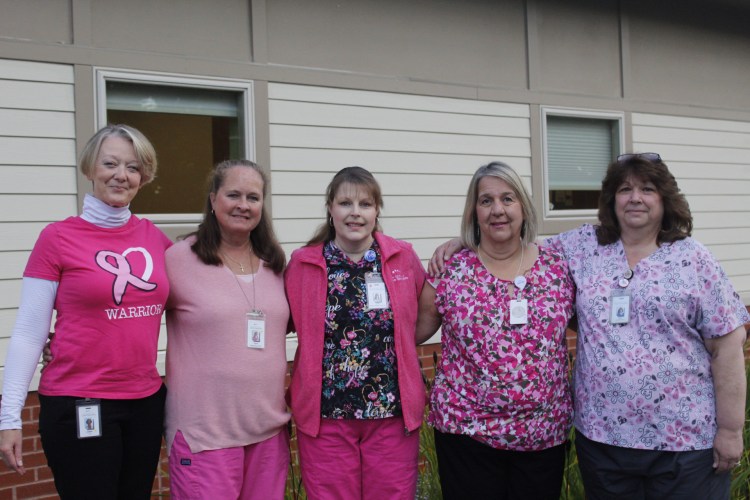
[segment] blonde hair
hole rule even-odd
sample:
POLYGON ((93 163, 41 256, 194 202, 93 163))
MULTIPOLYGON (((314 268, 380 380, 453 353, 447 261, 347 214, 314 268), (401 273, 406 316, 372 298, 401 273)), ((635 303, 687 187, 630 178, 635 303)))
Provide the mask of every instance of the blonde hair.
POLYGON ((517 196, 522 208, 523 220, 521 231, 521 238, 524 244, 530 244, 536 240, 538 228, 536 211, 529 195, 520 177, 513 168, 502 162, 496 161, 480 167, 475 173, 471 180, 467 193, 465 205, 461 223, 461 239, 464 247, 477 251, 481 236, 476 214, 476 206, 478 199, 478 185, 483 177, 495 177, 507 183, 517 196))
POLYGON ((141 175, 140 185, 142 186, 152 181, 155 177, 157 169, 157 161, 155 149, 149 140, 138 130, 128 125, 116 124, 110 124, 96 132, 87 142, 82 151, 79 158, 79 170, 88 178, 92 178, 97 158, 104 140, 109 137, 120 137, 128 141, 132 144, 139 163, 139 171, 141 175))

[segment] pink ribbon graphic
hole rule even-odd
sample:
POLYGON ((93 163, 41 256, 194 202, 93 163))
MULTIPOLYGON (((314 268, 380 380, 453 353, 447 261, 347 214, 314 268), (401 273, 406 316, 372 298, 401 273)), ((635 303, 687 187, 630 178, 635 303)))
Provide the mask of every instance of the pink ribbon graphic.
POLYGON ((116 305, 120 305, 128 283, 139 289, 146 291, 154 290, 157 286, 157 284, 144 281, 150 277, 153 266, 151 257, 145 249, 141 248, 128 248, 122 255, 111 251, 101 250, 96 255, 96 263, 104 270, 113 274, 115 278, 113 285, 113 297, 116 305), (125 256, 132 251, 138 251, 143 254, 146 259, 146 268, 142 277, 137 276, 132 274, 132 270, 130 264, 125 256), (115 260, 116 266, 111 264, 107 259, 109 256, 115 260))

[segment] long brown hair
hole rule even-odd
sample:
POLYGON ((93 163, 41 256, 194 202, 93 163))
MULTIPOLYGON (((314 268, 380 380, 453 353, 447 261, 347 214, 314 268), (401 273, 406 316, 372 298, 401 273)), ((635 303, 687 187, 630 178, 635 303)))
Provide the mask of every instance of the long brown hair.
POLYGON ((596 230, 598 244, 605 245, 613 243, 620 239, 621 228, 615 213, 614 203, 617 190, 628 178, 633 177, 645 182, 653 183, 661 197, 663 206, 663 217, 661 223, 661 228, 657 236, 657 244, 669 243, 683 239, 690 236, 693 228, 692 217, 688 203, 684 195, 680 190, 674 176, 670 173, 666 164, 662 160, 652 161, 638 155, 634 155, 624 161, 615 161, 609 165, 603 181, 599 202, 598 216, 600 223, 596 230))
POLYGON ((216 165, 210 177, 210 182, 209 192, 206 196, 206 203, 204 208, 203 219, 196 232, 192 233, 196 238, 190 249, 207 265, 221 265, 222 261, 219 255, 219 248, 221 241, 221 233, 219 224, 213 212, 210 197, 211 192, 216 194, 225 181, 228 171, 232 168, 239 167, 250 168, 256 171, 261 176, 263 183, 263 209, 259 223, 251 232, 249 238, 254 253, 260 257, 267 264, 264 264, 278 274, 284 270, 286 260, 284 252, 276 237, 266 206, 267 177, 262 168, 252 161, 246 160, 227 160, 216 165))
MULTIPOLYGON (((328 211, 331 207, 338 190, 343 184, 348 183, 359 187, 363 189, 371 196, 375 203, 378 214, 383 206, 383 201, 381 189, 377 181, 369 171, 359 166, 352 166, 340 170, 333 178, 327 187, 326 192, 326 221, 317 228, 312 238, 308 241, 307 246, 310 246, 334 240, 336 236, 335 228, 334 228, 331 217, 328 211)), ((372 232, 378 231, 382 231, 378 219, 372 232)))

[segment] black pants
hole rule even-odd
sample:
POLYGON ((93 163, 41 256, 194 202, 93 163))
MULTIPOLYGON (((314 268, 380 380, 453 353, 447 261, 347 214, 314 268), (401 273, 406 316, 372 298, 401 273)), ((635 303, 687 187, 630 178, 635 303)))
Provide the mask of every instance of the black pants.
POLYGON ((543 500, 558 500, 560 496, 566 453, 566 443, 544 450, 527 452, 495 449, 464 435, 445 434, 435 430, 435 439, 441 484, 444 500, 462 499, 543 500))
POLYGON ((76 410, 75 401, 82 398, 61 396, 39 396, 40 402, 39 430, 43 448, 54 477, 55 485, 62 499, 90 499, 94 500, 135 499, 149 499, 159 458, 162 439, 166 388, 163 384, 156 393, 146 398, 131 400, 101 400, 102 437, 77 439, 76 410))
POLYGON ((692 500, 696 499, 715 500, 729 499, 730 491, 730 473, 716 475, 712 467, 713 457, 713 449, 677 452, 633 449, 614 446, 592 441, 576 430, 575 444, 587 500, 692 500))

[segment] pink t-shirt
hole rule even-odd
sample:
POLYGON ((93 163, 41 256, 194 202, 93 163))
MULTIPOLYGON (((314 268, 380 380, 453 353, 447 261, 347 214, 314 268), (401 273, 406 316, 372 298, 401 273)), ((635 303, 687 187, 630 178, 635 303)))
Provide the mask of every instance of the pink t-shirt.
POLYGON ((56 320, 54 328, 55 336, 51 346, 53 358, 42 374, 39 390, 42 395, 88 397, 112 399, 135 399, 149 396, 158 390, 162 382, 155 366, 161 317, 169 291, 164 262, 164 252, 171 244, 170 240, 149 221, 132 216, 125 226, 114 228, 101 228, 76 216, 51 224, 43 230, 32 252, 24 273, 27 277, 59 282, 55 300, 56 320))
POLYGON ((630 272, 621 241, 602 246, 598 244, 594 226, 585 225, 547 240, 549 244, 564 254, 577 287, 578 338, 574 379, 576 428, 589 439, 614 446, 651 450, 680 451, 711 449, 716 431, 715 402, 710 356, 705 346, 705 339, 723 336, 750 320, 746 310, 721 267, 703 245, 690 238, 663 245, 636 265, 625 289, 631 294, 629 321, 625 324, 610 323, 610 303, 613 291, 624 288, 619 283, 630 272))

